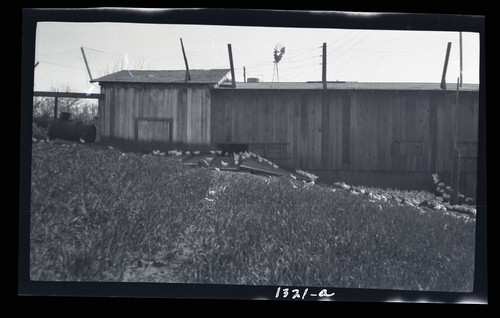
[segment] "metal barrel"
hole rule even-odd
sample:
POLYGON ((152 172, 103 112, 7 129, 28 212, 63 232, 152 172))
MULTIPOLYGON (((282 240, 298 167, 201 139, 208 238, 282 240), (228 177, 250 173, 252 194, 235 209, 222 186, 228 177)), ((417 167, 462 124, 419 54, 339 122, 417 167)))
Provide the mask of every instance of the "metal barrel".
POLYGON ((81 123, 80 121, 74 128, 74 135, 77 141, 81 139, 85 141, 86 142, 95 142, 96 138, 96 129, 95 125, 81 123))
POLYGON ((80 138, 86 142, 95 142, 96 136, 96 129, 95 125, 89 124, 85 124, 80 121, 75 121, 64 119, 59 119, 53 121, 49 128, 48 134, 50 139, 58 138, 70 141, 80 141, 80 138))

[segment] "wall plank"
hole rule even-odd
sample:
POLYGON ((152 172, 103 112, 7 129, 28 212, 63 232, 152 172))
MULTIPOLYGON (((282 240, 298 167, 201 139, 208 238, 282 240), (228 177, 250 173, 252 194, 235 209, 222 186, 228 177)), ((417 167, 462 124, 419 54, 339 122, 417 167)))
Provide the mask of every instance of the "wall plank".
POLYGON ((350 128, 349 153, 350 151, 349 159, 348 170, 358 170, 358 162, 356 154, 357 154, 357 140, 358 136, 357 131, 358 121, 357 123, 358 115, 358 92, 352 92, 350 95, 350 118, 349 122, 350 124, 350 128))
POLYGON ((188 144, 192 144, 192 130, 193 132, 192 125, 192 120, 193 100, 192 102, 193 96, 193 91, 191 88, 187 88, 186 109, 186 138, 185 142, 188 144))
POLYGON ((298 118, 300 123, 299 138, 299 145, 300 151, 298 154, 299 158, 300 168, 305 168, 308 166, 307 159, 307 154, 310 150, 308 147, 307 138, 308 134, 308 122, 307 103, 307 99, 306 92, 301 91, 301 95, 300 102, 298 118))
POLYGON ((432 173, 431 154, 432 140, 429 132, 434 128, 430 127, 434 124, 430 119, 431 117, 430 98, 428 94, 421 93, 421 102, 424 109, 422 116, 422 122, 423 120, 422 129, 422 137, 424 141, 423 155, 422 162, 421 171, 432 173))
POLYGON ((265 134, 263 140, 266 142, 272 142, 273 140, 273 130, 274 132, 273 126, 274 116, 273 112, 275 107, 274 108, 273 99, 272 101, 273 94, 271 93, 267 93, 267 91, 264 95, 265 103, 265 113, 266 115, 265 120, 265 124, 264 128, 265 134))
POLYGON ((115 121, 115 113, 114 111, 116 107, 115 102, 115 87, 111 86, 113 87, 110 87, 109 99, 108 116, 110 125, 109 126, 109 137, 115 137, 114 131, 115 121))
POLYGON ((386 130, 387 136, 387 143, 385 146, 385 154, 386 152, 385 159, 384 170, 388 171, 393 168, 393 164, 392 145, 395 139, 394 136, 394 125, 395 127, 394 118, 394 109, 397 107, 395 99, 395 92, 388 92, 386 96, 387 96, 386 104, 387 106, 387 110, 385 114, 387 117, 387 132, 386 130))
POLYGON ((288 108, 288 103, 287 96, 284 94, 279 94, 279 98, 281 105, 281 111, 277 113, 280 118, 280 136, 278 140, 278 142, 286 143, 288 139, 287 136, 287 124, 288 116, 287 118, 288 108))
MULTIPOLYGON (((286 141, 288 144, 286 147, 286 152, 285 156, 289 158, 293 158, 293 153, 294 145, 293 140, 294 120, 294 116, 293 98, 294 98, 293 94, 289 94, 284 96, 285 100, 286 118, 285 122, 286 122, 285 128, 286 130, 286 141)), ((290 164, 293 160, 289 160, 290 164)))
POLYGON ((177 131, 178 123, 177 115, 178 103, 179 103, 178 98, 178 90, 170 89, 168 89, 165 93, 167 96, 168 110, 171 115, 172 120, 173 118, 172 127, 172 141, 175 142, 178 140, 178 129, 177 131))
POLYGON ((449 168, 447 166, 447 150, 446 152, 447 146, 448 136, 446 130, 446 114, 449 110, 446 104, 447 100, 443 92, 440 106, 438 109, 438 120, 440 140, 439 141, 440 144, 438 149, 439 149, 440 164, 439 171, 449 171, 449 168))
POLYGON ((314 115, 315 120, 313 124, 314 133, 316 137, 315 149, 314 154, 314 169, 321 169, 322 165, 322 105, 323 103, 321 94, 315 94, 314 115))
POLYGON ((199 89, 194 88, 192 91, 192 101, 191 116, 192 142, 194 144, 198 144, 202 141, 200 140, 201 134, 201 123, 202 101, 202 95, 199 89))
POLYGON ((210 105, 211 102, 210 93, 208 89, 203 89, 204 103, 203 105, 204 109, 204 116, 202 117, 203 123, 202 137, 203 144, 210 144, 210 122, 211 118, 210 105))
POLYGON ((330 112, 330 117, 333 122, 336 123, 335 134, 333 138, 335 145, 334 152, 335 150, 334 156, 335 160, 334 162, 333 169, 338 170, 344 169, 344 158, 347 164, 349 159, 349 151, 348 147, 349 143, 348 139, 344 144, 344 139, 349 138, 349 134, 350 126, 349 128, 350 118, 350 99, 349 95, 345 92, 338 92, 337 96, 335 108, 336 111, 330 112), (345 143, 347 148, 345 152, 343 148, 345 143))
POLYGON ((122 121, 123 115, 122 116, 123 110, 123 99, 124 95, 123 92, 123 88, 122 86, 118 86, 115 90, 116 94, 115 97, 116 101, 115 106, 115 112, 114 119, 115 123, 114 128, 114 136, 119 138, 123 138, 122 129, 123 131, 123 119, 122 121))
POLYGON ((118 116, 119 120, 119 135, 122 139, 127 137, 127 101, 127 90, 124 86, 120 86, 120 115, 118 116))
POLYGON ((388 124, 388 120, 389 106, 387 102, 387 98, 383 98, 383 95, 377 94, 379 101, 378 99, 377 107, 376 111, 378 112, 378 127, 376 136, 377 150, 377 164, 374 169, 382 171, 385 170, 385 166, 387 153, 387 148, 391 141, 388 140, 388 131, 389 127, 388 124))
POLYGON ((106 86, 101 86, 101 93, 106 96, 104 100, 100 103, 101 107, 100 108, 100 113, 101 137, 107 138, 109 135, 108 131, 109 125, 109 117, 107 116, 109 109, 109 97, 105 95, 110 93, 106 86))
POLYGON ((256 141, 256 134, 253 130, 256 128, 252 124, 256 122, 255 110, 255 106, 252 101, 253 97, 249 92, 245 92, 245 94, 242 94, 241 102, 242 104, 243 123, 242 122, 243 130, 243 139, 250 142, 256 141))
POLYGON ((127 89, 127 99, 126 97, 127 111, 126 126, 127 132, 127 139, 134 139, 134 117, 135 119, 134 112, 134 89, 132 86, 128 86, 127 89))
POLYGON ((356 134, 355 139, 355 164, 358 170, 365 170, 366 145, 366 141, 365 110, 365 92, 357 92, 357 115, 355 119, 356 134))
POLYGON ((301 167, 301 160, 300 156, 301 150, 301 122, 300 118, 301 110, 301 96, 302 92, 298 91, 295 95, 295 97, 292 102, 293 106, 293 125, 294 129, 293 134, 293 158, 292 163, 294 167, 301 167))
POLYGON ((306 136, 306 138, 309 150, 307 153, 307 160, 308 164, 307 169, 315 169, 317 165, 316 163, 318 140, 318 136, 317 132, 318 126, 316 117, 317 107, 317 101, 314 95, 308 92, 307 102, 308 122, 308 133, 306 136))
POLYGON ((402 129, 400 124, 401 122, 401 100, 398 92, 396 91, 394 94, 394 101, 392 110, 393 120, 393 128, 392 126, 393 136, 391 146, 391 157, 392 165, 391 170, 396 171, 402 171, 402 161, 400 145, 400 141, 402 138, 402 129))
POLYGON ((274 104, 275 106, 276 107, 272 107, 272 114, 273 120, 272 125, 272 131, 270 135, 270 137, 272 142, 276 142, 279 140, 281 132, 282 127, 281 126, 282 122, 280 116, 281 104, 279 96, 280 95, 275 93, 270 96, 270 100, 273 106, 274 104))
POLYGON ((344 92, 343 96, 342 105, 342 130, 340 143, 341 147, 340 149, 341 155, 341 166, 338 167, 343 170, 348 170, 351 166, 352 153, 351 152, 351 138, 355 138, 352 136, 351 125, 352 116, 351 113, 352 109, 351 102, 353 93, 344 92))
POLYGON ((371 91, 369 95, 367 95, 371 97, 366 102, 366 106, 369 110, 367 119, 369 123, 368 122, 368 127, 370 127, 368 139, 369 141, 368 147, 369 151, 367 169, 376 171, 379 169, 378 164, 378 150, 379 142, 381 143, 384 141, 378 139, 380 106, 381 105, 380 96, 377 92, 371 91))

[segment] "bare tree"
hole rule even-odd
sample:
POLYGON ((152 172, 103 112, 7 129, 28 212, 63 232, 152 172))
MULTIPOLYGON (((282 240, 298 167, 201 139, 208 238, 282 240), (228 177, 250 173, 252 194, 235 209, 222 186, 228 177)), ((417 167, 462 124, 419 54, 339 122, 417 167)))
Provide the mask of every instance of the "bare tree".
MULTIPOLYGON (((54 107, 54 97, 33 97, 33 119, 39 126, 45 127, 49 124, 53 117, 54 107)), ((80 98, 58 98, 58 106, 59 110, 65 111, 69 112, 73 114, 81 113, 80 107, 84 102, 84 100, 80 98)), ((69 84, 64 84, 57 86, 52 86, 50 89, 51 92, 70 92, 71 90, 69 84)))
POLYGON ((145 62, 145 58, 143 57, 137 57, 132 59, 132 61, 129 60, 127 56, 122 58, 114 58, 111 67, 109 64, 106 68, 106 74, 116 73, 117 72, 123 70, 143 70, 144 68, 145 62))
MULTIPOLYGON (((78 98, 60 98, 58 99, 59 107, 60 109, 71 113, 72 109, 76 109, 78 106, 82 104, 83 100, 84 99, 78 98)), ((53 86, 51 89, 52 92, 70 92, 71 90, 68 84, 65 84, 58 87, 53 86)))

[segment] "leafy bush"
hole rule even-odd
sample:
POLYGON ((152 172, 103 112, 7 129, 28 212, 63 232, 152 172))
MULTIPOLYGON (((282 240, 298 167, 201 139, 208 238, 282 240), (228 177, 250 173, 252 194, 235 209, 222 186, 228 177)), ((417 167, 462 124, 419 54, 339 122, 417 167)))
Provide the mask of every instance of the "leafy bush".
POLYGON ((40 128, 37 124, 33 122, 32 127, 32 137, 38 139, 46 139, 48 138, 48 134, 46 129, 40 128))
MULTIPOLYGON (((98 111, 98 106, 96 101, 82 99, 80 98, 58 98, 58 112, 64 111, 71 113, 71 119, 78 121, 83 121, 89 123, 94 123, 97 121, 98 111)), ((34 97, 33 106, 33 120, 39 127, 47 128, 53 119, 54 113, 54 98, 50 97, 34 97)))
POLYGON ((53 115, 52 115, 48 113, 44 113, 39 116, 33 117, 33 123, 37 125, 37 126, 41 128, 48 129, 48 128, 53 120, 53 115))

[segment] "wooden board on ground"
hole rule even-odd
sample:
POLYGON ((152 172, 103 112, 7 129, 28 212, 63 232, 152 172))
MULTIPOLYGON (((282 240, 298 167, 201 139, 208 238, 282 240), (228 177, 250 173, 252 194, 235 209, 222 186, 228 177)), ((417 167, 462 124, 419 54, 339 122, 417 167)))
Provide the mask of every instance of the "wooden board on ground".
POLYGON ((295 173, 289 173, 292 175, 297 179, 295 180, 302 181, 310 182, 312 181, 309 177, 305 176, 295 173))
POLYGON ((220 170, 235 171, 239 170, 240 169, 239 165, 235 165, 234 158, 233 156, 217 156, 211 160, 210 167, 214 169, 219 168, 220 170), (223 166, 222 162, 226 163, 223 166))
POLYGON ((240 168, 243 169, 258 173, 261 173, 275 175, 289 176, 290 172, 280 168, 275 168, 267 163, 261 162, 253 158, 250 158, 245 160, 241 163, 240 168))

